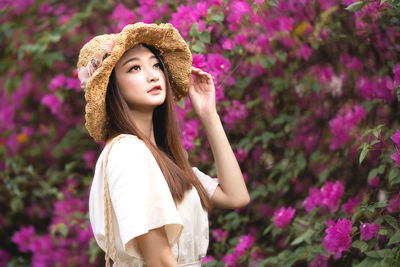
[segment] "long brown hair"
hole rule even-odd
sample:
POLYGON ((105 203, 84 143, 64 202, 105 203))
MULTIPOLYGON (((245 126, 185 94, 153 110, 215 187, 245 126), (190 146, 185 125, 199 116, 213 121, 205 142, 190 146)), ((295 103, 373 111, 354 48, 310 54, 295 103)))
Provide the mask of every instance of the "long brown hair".
POLYGON ((176 206, 183 200, 185 192, 191 189, 193 184, 199 195, 203 209, 207 211, 212 209, 211 201, 188 161, 187 154, 182 145, 180 132, 175 113, 174 100, 167 70, 161 58, 158 50, 151 46, 146 44, 141 44, 146 47, 154 54, 161 64, 161 68, 165 75, 166 83, 166 98, 163 104, 156 107, 153 113, 153 126, 156 146, 140 131, 128 115, 130 111, 128 105, 122 96, 118 87, 114 69, 110 76, 106 94, 106 109, 108 117, 108 130, 107 140, 119 134, 131 134, 136 136, 144 142, 155 158, 162 172, 170 190, 176 206))

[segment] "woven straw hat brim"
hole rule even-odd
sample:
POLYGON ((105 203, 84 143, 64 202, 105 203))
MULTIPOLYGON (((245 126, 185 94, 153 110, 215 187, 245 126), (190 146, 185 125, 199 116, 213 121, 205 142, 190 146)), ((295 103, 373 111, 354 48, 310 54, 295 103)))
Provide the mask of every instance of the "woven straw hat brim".
POLYGON ((83 46, 80 52, 77 67, 79 69, 86 66, 94 58, 97 53, 104 53, 103 46, 108 40, 115 39, 115 45, 110 55, 107 56, 86 83, 85 96, 86 101, 85 112, 85 125, 89 133, 97 142, 106 141, 108 126, 105 101, 107 87, 110 75, 115 65, 125 52, 139 43, 145 43, 153 46, 163 52, 160 56, 164 62, 169 78, 176 102, 187 95, 192 63, 192 56, 188 46, 179 33, 170 23, 156 24, 147 24, 140 22, 125 26, 121 32, 117 34, 104 34, 95 37, 83 46))

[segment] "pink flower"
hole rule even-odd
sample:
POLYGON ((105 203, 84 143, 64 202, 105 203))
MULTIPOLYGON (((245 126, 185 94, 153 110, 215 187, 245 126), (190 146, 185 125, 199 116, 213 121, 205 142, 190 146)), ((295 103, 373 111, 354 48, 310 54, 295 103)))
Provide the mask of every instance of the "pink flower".
POLYGON ((228 233, 220 228, 213 230, 211 232, 212 237, 218 242, 219 242, 223 239, 227 238, 228 233))
POLYGON ((135 13, 130 10, 126 8, 123 4, 118 4, 111 15, 111 21, 113 21, 117 22, 117 27, 116 31, 120 31, 128 24, 135 22, 136 18, 135 13))
POLYGON ((362 106, 355 105, 354 110, 348 109, 341 111, 345 114, 339 114, 333 119, 329 123, 332 135, 330 147, 331 150, 336 150, 340 148, 343 144, 348 143, 351 139, 350 133, 361 121, 366 115, 366 111, 362 106))
POLYGON ((321 255, 322 254, 318 254, 315 258, 311 266, 312 267, 328 267, 328 263, 329 257, 321 255))
POLYGON ((398 151, 396 152, 391 155, 391 159, 393 159, 395 161, 396 165, 396 167, 400 167, 400 152, 398 151))
POLYGON ((238 242, 239 241, 234 250, 234 253, 233 253, 236 257, 237 258, 241 257, 244 253, 245 255, 246 250, 252 247, 255 241, 255 238, 250 234, 246 235, 243 235, 238 238, 238 242))
POLYGON ((11 257, 10 253, 9 253, 6 251, 2 249, 0 249, 0 267, 7 267, 8 263, 8 262, 11 257))
POLYGON ((393 198, 389 200, 387 208, 387 211, 390 213, 394 213, 400 211, 400 192, 397 196, 393 196, 393 198))
POLYGON ((324 238, 322 243, 328 251, 330 253, 335 253, 334 258, 337 259, 341 258, 343 251, 347 251, 351 246, 352 239, 350 235, 352 232, 352 222, 348 219, 340 219, 336 223, 330 219, 327 220, 325 224, 329 227, 325 231, 327 235, 324 238))
POLYGON ((95 166, 96 160, 96 152, 92 150, 89 150, 91 151, 87 151, 83 156, 83 160, 84 158, 86 168, 91 169, 95 166))
POLYGON ((379 176, 376 176, 373 178, 369 181, 368 180, 368 184, 372 187, 377 187, 379 184, 379 180, 380 182, 379 176))
POLYGON ((367 241, 373 238, 375 235, 379 230, 379 225, 376 223, 372 225, 373 224, 366 223, 364 223, 360 225, 361 237, 363 240, 367 241))
POLYGON ((237 124, 244 121, 248 115, 248 111, 246 105, 235 99, 233 101, 232 99, 232 104, 230 107, 226 106, 226 112, 222 118, 226 128, 229 129, 233 129, 235 126, 237 124))
POLYGON ((205 263, 204 264, 213 260, 214 260, 216 259, 212 256, 206 256, 204 257, 203 257, 201 261, 203 262, 201 263, 205 263))
POLYGON ((303 44, 303 46, 302 44, 298 50, 296 50, 296 55, 297 57, 301 57, 305 60, 308 61, 308 60, 312 53, 312 49, 307 45, 303 44))
POLYGON ((231 254, 226 254, 228 255, 224 255, 222 261, 223 259, 223 261, 226 265, 230 267, 231 266, 236 266, 237 262, 237 257, 236 259, 235 255, 231 254))
POLYGON ((248 156, 248 152, 245 151, 242 147, 238 147, 236 150, 235 155, 238 161, 240 162, 244 161, 247 157, 248 156))
POLYGON ((199 120, 195 119, 191 120, 187 120, 184 125, 183 127, 182 134, 182 142, 185 149, 190 151, 191 150, 195 147, 194 141, 198 135, 198 129, 200 125, 200 124, 199 120))
POLYGON ((15 232, 13 236, 12 237, 12 241, 18 245, 18 249, 22 252, 28 252, 31 244, 34 239, 35 231, 34 227, 31 225, 26 227, 21 227, 19 231, 15 232))
POLYGON ((273 214, 275 218, 274 221, 275 226, 276 226, 279 228, 283 228, 290 223, 294 215, 296 210, 290 206, 286 208, 284 207, 282 207, 274 212, 274 214, 273 214))
POLYGON ((395 84, 396 86, 400 86, 400 64, 396 64, 393 68, 394 78, 395 84))
POLYGON ((309 212, 318 206, 325 207, 329 208, 331 212, 337 212, 339 205, 339 201, 343 193, 344 188, 340 181, 336 181, 334 184, 331 182, 327 181, 319 191, 317 188, 313 187, 309 189, 309 196, 303 201, 303 205, 308 213, 309 212))
POLYGON ((227 38, 225 38, 224 40, 223 38, 222 44, 222 48, 226 50, 232 50, 234 48, 235 44, 233 41, 227 38))
POLYGON ((353 198, 350 198, 346 203, 342 205, 342 209, 345 213, 349 214, 353 214, 354 212, 354 208, 355 208, 360 205, 361 201, 361 197, 357 196, 353 198))
POLYGON ((400 147, 400 130, 396 130, 396 132, 390 137, 393 142, 399 147, 400 147))
POLYGON ((62 101, 58 98, 58 96, 51 94, 47 94, 41 99, 41 103, 45 105, 50 108, 52 114, 57 114, 61 106, 62 101))
POLYGON ((55 91, 60 88, 64 87, 66 82, 66 77, 62 74, 58 74, 51 80, 48 87, 50 91, 55 91))

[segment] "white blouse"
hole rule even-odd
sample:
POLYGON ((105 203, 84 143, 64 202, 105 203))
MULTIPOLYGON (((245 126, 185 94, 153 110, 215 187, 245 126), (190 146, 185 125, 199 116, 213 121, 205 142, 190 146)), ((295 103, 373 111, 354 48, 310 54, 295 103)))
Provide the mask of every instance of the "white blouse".
MULTIPOLYGON (((191 190, 186 192, 183 201, 176 207, 167 183, 153 155, 144 142, 134 135, 126 135, 115 142, 110 152, 106 170, 110 191, 114 232, 119 266, 134 267, 147 266, 135 237, 146 233, 150 230, 165 225, 166 234, 174 256, 180 266, 201 266, 201 259, 206 256, 209 243, 209 232, 208 213, 203 210, 198 193, 193 185, 191 190)), ((97 243, 101 249, 105 250, 104 211, 104 184, 103 169, 106 151, 110 144, 106 144, 97 161, 89 198, 89 213, 91 226, 97 243)), ((196 167, 192 167, 196 175, 211 198, 219 183, 217 178, 212 178, 202 172, 196 167)))

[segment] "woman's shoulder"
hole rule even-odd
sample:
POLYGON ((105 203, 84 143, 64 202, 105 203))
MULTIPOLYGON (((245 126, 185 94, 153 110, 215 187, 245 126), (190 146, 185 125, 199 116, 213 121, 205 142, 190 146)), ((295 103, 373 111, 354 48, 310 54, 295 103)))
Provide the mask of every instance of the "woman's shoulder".
POLYGON ((110 155, 117 155, 121 156, 126 155, 130 155, 133 153, 139 153, 141 154, 146 153, 148 149, 143 140, 139 139, 136 135, 130 134, 120 134, 112 139, 110 142, 106 143, 105 147, 104 148, 105 151, 109 151, 110 155))
POLYGON ((121 143, 125 142, 132 143, 130 142, 143 143, 144 145, 144 142, 135 135, 131 134, 118 134, 120 135, 111 138, 106 141, 105 146, 106 147, 108 147, 112 142, 117 143, 117 142, 121 143))

